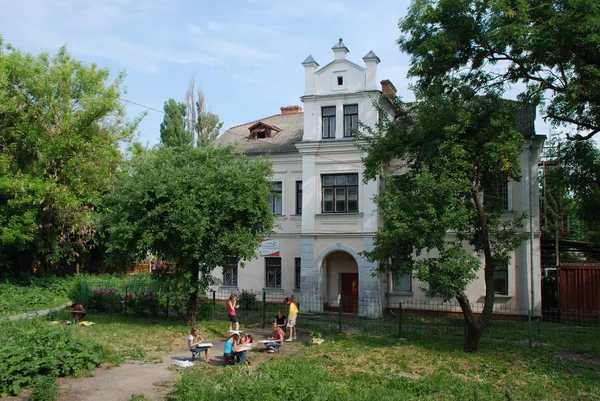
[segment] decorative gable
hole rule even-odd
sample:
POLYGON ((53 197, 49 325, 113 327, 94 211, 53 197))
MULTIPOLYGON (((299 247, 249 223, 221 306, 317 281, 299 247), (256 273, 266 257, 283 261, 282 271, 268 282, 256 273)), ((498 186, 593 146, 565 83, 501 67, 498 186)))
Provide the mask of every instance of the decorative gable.
POLYGON ((263 139, 272 138, 276 136, 276 134, 282 130, 277 127, 273 125, 269 125, 263 122, 259 121, 248 128, 250 132, 249 138, 250 140, 259 139, 263 139))

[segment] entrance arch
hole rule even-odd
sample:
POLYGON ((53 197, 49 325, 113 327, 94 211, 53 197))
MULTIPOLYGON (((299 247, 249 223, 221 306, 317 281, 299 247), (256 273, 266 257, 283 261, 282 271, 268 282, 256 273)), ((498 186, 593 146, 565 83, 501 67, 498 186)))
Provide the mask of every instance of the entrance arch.
POLYGON ((335 310, 339 310, 341 304, 342 312, 353 313, 359 313, 359 276, 358 255, 355 251, 348 247, 338 243, 334 246, 327 249, 320 255, 317 261, 320 268, 320 277, 319 284, 321 296, 324 301, 323 309, 335 310))

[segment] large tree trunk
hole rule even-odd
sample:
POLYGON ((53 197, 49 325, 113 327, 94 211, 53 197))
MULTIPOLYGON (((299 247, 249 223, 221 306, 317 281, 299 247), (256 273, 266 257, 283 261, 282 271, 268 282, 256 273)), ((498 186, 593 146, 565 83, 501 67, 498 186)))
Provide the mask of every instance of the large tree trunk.
POLYGON ((188 303, 187 306, 185 323, 188 325, 195 325, 196 323, 197 308, 198 290, 199 263, 197 259, 193 259, 192 264, 190 269, 191 275, 191 285, 192 291, 189 295, 188 303))
POLYGON ((477 352, 480 340, 486 325, 483 325, 481 321, 475 317, 466 294, 460 293, 456 298, 463 312, 466 327, 466 331, 464 339, 464 352, 477 352))

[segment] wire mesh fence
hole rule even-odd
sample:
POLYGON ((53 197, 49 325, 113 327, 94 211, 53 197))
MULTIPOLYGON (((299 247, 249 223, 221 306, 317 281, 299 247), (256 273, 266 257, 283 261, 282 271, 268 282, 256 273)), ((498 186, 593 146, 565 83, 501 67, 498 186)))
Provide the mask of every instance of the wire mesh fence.
MULTIPOLYGON (((439 336, 464 338, 466 331, 465 321, 459 305, 455 302, 399 302, 384 308, 378 299, 353 300, 340 298, 318 298, 304 299, 298 305, 300 310, 297 325, 301 330, 311 331, 316 330, 326 335, 342 333, 349 334, 391 335, 409 338, 439 336)), ((494 310, 491 326, 484 332, 483 339, 535 343, 563 341, 576 342, 583 347, 586 342, 595 342, 600 336, 600 315, 598 311, 591 312, 579 310, 562 311, 558 309, 540 311, 511 308, 499 305, 494 310)), ((187 294, 177 294, 159 285, 156 281, 146 279, 137 281, 133 280, 90 281, 81 284, 85 304, 90 312, 128 314, 143 316, 184 316, 188 299, 187 294)), ((278 310, 287 316, 288 306, 283 302, 288 295, 281 291, 264 291, 256 292, 227 288, 209 292, 199 298, 197 306, 198 318, 202 320, 228 320, 226 301, 232 293, 236 293, 239 307, 235 312, 242 327, 269 327, 274 321, 278 310)), ((474 303, 470 306, 477 315, 483 311, 483 303, 474 303)))

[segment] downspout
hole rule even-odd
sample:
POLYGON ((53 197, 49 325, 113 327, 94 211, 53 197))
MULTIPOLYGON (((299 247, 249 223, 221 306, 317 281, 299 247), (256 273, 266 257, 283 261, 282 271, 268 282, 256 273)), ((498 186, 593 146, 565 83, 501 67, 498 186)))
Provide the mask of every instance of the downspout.
POLYGON ((533 137, 530 137, 529 144, 528 162, 529 176, 529 189, 528 187, 529 195, 529 256, 530 278, 530 313, 533 313, 534 303, 535 298, 534 283, 534 265, 533 261, 534 255, 534 243, 533 220, 533 185, 535 181, 532 178, 532 163, 533 137))

